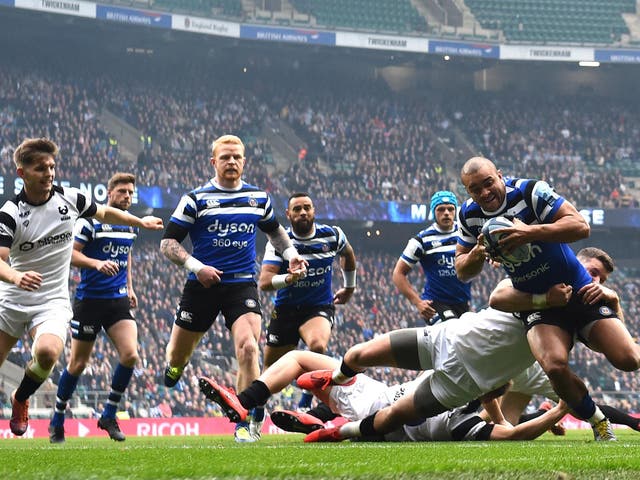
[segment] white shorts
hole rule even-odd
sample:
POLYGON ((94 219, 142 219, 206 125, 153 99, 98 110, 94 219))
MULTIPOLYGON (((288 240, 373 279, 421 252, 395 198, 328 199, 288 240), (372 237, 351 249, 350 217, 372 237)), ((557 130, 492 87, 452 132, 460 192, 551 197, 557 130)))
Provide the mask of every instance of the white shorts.
POLYGON ((58 336, 65 343, 67 336, 69 323, 73 315, 69 300, 56 299, 48 302, 42 305, 21 305, 13 304, 4 301, 0 303, 0 330, 15 338, 19 338, 26 332, 30 332, 33 328, 38 327, 34 339, 45 333, 52 334, 58 336))
POLYGON ((331 409, 350 421, 359 420, 365 418, 380 409, 390 405, 385 393, 389 388, 383 383, 373 379, 365 375, 356 375, 354 384, 346 386, 332 386, 329 396, 331 409))
POLYGON ((539 364, 536 362, 513 379, 513 384, 510 389, 511 391, 528 395, 540 395, 555 401, 557 402, 560 399, 553 389, 547 376, 539 364))
POLYGON ((435 398, 444 406, 451 409, 464 405, 470 401, 476 399, 484 393, 475 382, 465 367, 457 358, 453 346, 443 333, 434 339, 427 329, 418 329, 418 351, 421 362, 421 368, 425 370, 434 369, 434 373, 431 377, 431 391, 435 398))

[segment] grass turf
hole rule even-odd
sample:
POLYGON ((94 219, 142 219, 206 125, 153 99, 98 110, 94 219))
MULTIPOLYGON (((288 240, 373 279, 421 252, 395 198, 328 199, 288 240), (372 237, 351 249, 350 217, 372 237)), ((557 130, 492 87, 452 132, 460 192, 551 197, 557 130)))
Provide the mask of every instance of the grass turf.
POLYGON ((0 440, 0 480, 61 479, 71 480, 80 479, 243 479, 266 478, 321 479, 359 478, 364 479, 555 479, 640 479, 640 435, 630 430, 617 430, 618 443, 594 443, 590 431, 570 431, 564 439, 547 434, 534 442, 370 443, 346 442, 335 444, 302 444, 302 435, 265 435, 258 444, 236 444, 231 436, 174 437, 131 437, 121 444, 105 438, 69 438, 64 445, 50 445, 46 439, 16 440, 0 440))

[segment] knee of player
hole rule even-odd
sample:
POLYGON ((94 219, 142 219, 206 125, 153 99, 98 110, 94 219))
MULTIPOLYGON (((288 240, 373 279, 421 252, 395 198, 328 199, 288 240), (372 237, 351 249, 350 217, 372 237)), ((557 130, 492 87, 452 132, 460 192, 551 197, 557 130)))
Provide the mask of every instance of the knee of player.
POLYGON ((258 356, 259 352, 259 348, 257 342, 250 340, 246 340, 248 341, 241 342, 237 349, 236 353, 238 361, 241 362, 246 360, 250 360, 258 356))
POLYGON ((325 353, 327 346, 326 342, 324 340, 320 339, 310 339, 307 344, 308 350, 309 350, 316 353, 323 354, 325 353))
POLYGON ((343 360, 346 364, 352 368, 360 365, 364 362, 366 353, 365 344, 357 344, 349 349, 346 353, 343 360))
POLYGON ((41 347, 36 350, 34 357, 35 361, 44 369, 51 369, 55 364, 61 352, 57 350, 54 346, 50 345, 46 345, 41 347))
POLYGON ((632 351, 624 352, 624 354, 618 358, 610 360, 613 366, 618 369, 627 372, 632 372, 640 369, 640 347, 632 349, 632 351))
POLYGON ((550 358, 543 362, 541 362, 541 366, 549 378, 553 380, 554 379, 564 378, 571 374, 568 363, 567 359, 555 358, 550 358))
POLYGON ((132 367, 138 362, 139 358, 139 357, 136 351, 132 351, 128 352, 123 352, 120 356, 119 360, 121 364, 127 367, 132 367))

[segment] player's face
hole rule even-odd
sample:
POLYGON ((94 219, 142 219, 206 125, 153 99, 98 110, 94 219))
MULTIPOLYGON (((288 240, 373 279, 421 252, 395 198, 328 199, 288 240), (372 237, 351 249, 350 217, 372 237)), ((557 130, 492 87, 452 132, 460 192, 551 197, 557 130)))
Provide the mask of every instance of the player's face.
POLYGON ((591 277, 594 283, 604 284, 608 278, 609 274, 604 265, 601 261, 595 258, 591 258, 587 259, 580 259, 580 261, 587 271, 591 277))
POLYGON ((475 172, 471 174, 461 176, 461 179, 467 191, 471 197, 484 211, 491 212, 497 211, 503 204, 506 194, 506 187, 502 178, 502 173, 489 165, 484 165, 475 172))
POLYGON ((45 201, 49 198, 53 186, 53 182, 55 178, 55 161, 53 157, 49 155, 45 155, 34 161, 31 165, 21 167, 17 169, 18 176, 23 179, 25 191, 29 200, 38 203, 45 201))
POLYGON ((216 172, 216 177, 222 186, 229 187, 233 187, 238 186, 241 180, 245 162, 244 149, 242 145, 234 144, 221 144, 217 146, 216 151, 211 159, 211 162, 216 172))
POLYGON ((313 204, 309 197, 292 198, 286 211, 286 215, 290 222, 293 230, 297 234, 303 236, 308 234, 311 232, 315 218, 315 212, 313 204))
POLYGON ((454 221, 456 212, 455 206, 451 204, 441 204, 436 207, 434 211, 436 223, 442 228, 447 229, 452 229, 454 221))
POLYGON ((134 192, 134 183, 120 183, 116 184, 114 188, 108 192, 108 205, 122 210, 128 210, 131 205, 134 192))

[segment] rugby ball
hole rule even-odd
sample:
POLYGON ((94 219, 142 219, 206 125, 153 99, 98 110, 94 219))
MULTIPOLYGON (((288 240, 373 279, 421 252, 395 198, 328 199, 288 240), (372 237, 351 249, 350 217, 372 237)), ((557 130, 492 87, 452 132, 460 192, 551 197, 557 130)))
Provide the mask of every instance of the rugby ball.
POLYGON ((510 220, 502 216, 498 216, 490 219, 482 226, 482 233, 484 237, 484 243, 491 258, 500 262, 505 263, 517 264, 529 261, 531 257, 531 244, 526 244, 518 247, 514 250, 506 254, 502 252, 499 243, 498 243, 503 234, 499 233, 494 233, 498 230, 506 228, 513 227, 514 223, 510 220))

